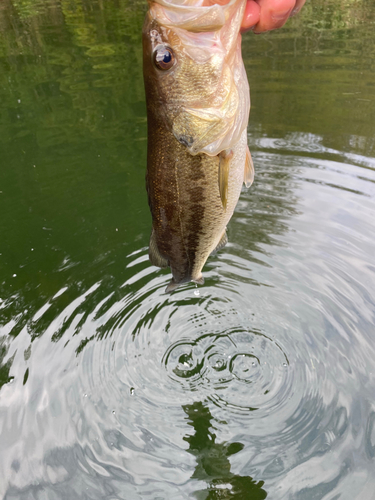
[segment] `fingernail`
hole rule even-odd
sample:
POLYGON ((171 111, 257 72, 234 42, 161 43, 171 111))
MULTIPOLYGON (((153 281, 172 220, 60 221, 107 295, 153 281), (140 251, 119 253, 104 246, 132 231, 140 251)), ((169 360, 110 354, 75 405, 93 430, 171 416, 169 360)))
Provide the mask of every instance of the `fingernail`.
POLYGON ((291 13, 290 16, 291 17, 299 13, 300 9, 301 8, 294 8, 291 13))
POLYGON ((276 12, 270 15, 276 21, 286 20, 289 17, 292 10, 293 9, 288 9, 287 11, 281 12, 276 12))
POLYGON ((240 29, 240 33, 244 33, 248 31, 253 30, 255 28, 256 24, 254 25, 249 27, 243 28, 240 29))

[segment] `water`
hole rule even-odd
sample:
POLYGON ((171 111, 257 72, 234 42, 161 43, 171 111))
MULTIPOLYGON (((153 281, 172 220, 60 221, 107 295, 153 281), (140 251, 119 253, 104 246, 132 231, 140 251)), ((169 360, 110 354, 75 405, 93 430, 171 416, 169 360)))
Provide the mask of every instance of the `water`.
POLYGON ((375 140, 375 77, 374 4, 369 1, 316 0, 282 30, 262 36, 244 35, 243 54, 253 93, 249 140, 257 174, 252 188, 243 192, 229 229, 229 246, 206 263, 205 286, 185 285, 169 296, 163 293, 170 274, 150 266, 146 255, 151 223, 144 185, 146 158, 146 118, 142 84, 140 32, 146 7, 144 2, 85 0, 2 0, 0 16, 0 497, 9 500, 112 499, 141 500, 227 499, 370 500, 375 499, 375 140))

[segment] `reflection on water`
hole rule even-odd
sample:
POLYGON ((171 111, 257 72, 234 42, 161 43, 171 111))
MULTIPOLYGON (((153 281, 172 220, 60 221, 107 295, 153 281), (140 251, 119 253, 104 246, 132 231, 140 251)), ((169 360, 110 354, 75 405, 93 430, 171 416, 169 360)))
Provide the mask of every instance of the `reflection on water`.
POLYGON ((0 497, 7 500, 24 499, 217 499, 372 499, 375 488, 375 407, 374 403, 375 245, 375 138, 373 1, 345 2, 316 0, 282 30, 263 36, 245 35, 243 52, 253 94, 249 139, 257 176, 251 190, 243 192, 229 228, 229 245, 205 265, 206 286, 185 285, 171 295, 163 294, 169 275, 148 263, 147 248, 151 224, 145 191, 146 127, 142 77, 140 35, 146 4, 124 0, 5 0, 0 3, 0 329, 0 497))
POLYGON ((197 465, 191 479, 206 481, 208 485, 208 489, 194 493, 194 497, 198 499, 216 500, 221 499, 246 499, 261 500, 266 498, 267 494, 262 488, 264 482, 260 481, 257 483, 250 477, 236 475, 230 472, 231 465, 228 457, 237 453, 243 449, 244 445, 240 443, 234 442, 229 444, 225 443, 216 443, 216 435, 211 429, 211 425, 212 418, 209 409, 200 402, 191 405, 187 405, 183 407, 188 417, 188 423, 194 428, 194 434, 183 439, 190 445, 188 450, 196 459, 197 465))

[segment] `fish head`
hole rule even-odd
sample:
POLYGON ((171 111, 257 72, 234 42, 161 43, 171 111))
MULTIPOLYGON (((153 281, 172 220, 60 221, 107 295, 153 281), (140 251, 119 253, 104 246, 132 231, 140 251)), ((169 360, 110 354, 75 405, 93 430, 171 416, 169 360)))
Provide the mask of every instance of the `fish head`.
POLYGON ((215 5, 205 7, 187 3, 175 5, 162 0, 151 2, 143 30, 144 58, 144 74, 148 111, 151 116, 173 133, 177 141, 184 145, 190 154, 204 153, 213 156, 237 143, 243 131, 247 126, 250 107, 249 87, 241 55, 241 38, 239 31, 243 12, 244 0, 231 0, 227 6, 215 5))

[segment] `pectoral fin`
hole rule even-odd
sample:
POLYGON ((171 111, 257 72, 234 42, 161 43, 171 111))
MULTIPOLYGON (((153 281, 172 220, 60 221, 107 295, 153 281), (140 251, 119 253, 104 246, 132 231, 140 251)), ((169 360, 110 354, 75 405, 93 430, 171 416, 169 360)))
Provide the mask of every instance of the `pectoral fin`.
POLYGON ((225 229, 221 237, 219 242, 215 248, 211 253, 210 255, 214 255, 215 254, 223 248, 228 243, 228 239, 226 231, 226 229, 225 229))
POLYGON ((153 265, 157 267, 164 268, 168 267, 168 261, 163 257, 161 255, 158 249, 156 239, 156 235, 154 229, 152 229, 149 246, 149 257, 150 261, 153 265))
POLYGON ((229 171, 230 166, 230 162, 233 156, 233 151, 227 150, 222 152, 218 155, 219 159, 219 190, 223 208, 225 211, 227 207, 228 195, 229 171))
POLYGON ((249 188, 252 184, 254 180, 254 176, 255 170, 254 172, 254 167, 250 151, 247 145, 246 156, 244 174, 244 181, 246 188, 249 188))

